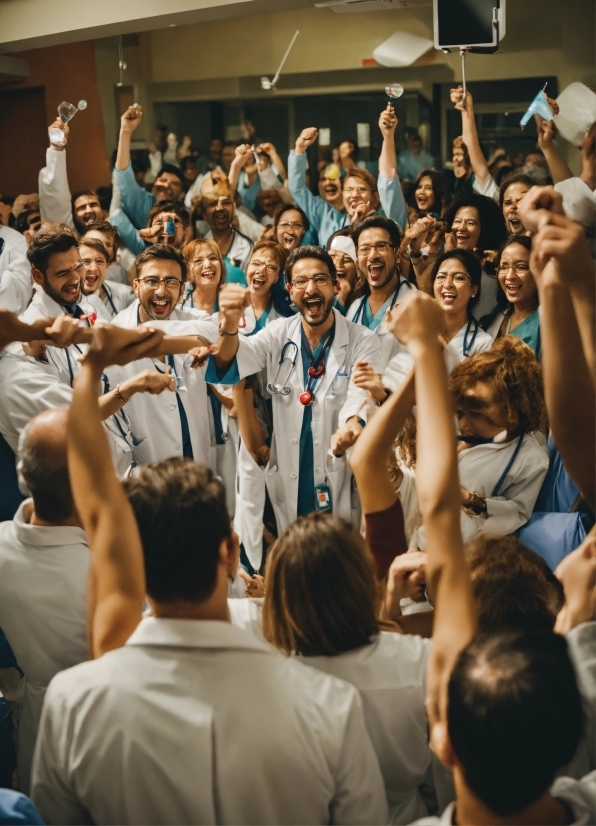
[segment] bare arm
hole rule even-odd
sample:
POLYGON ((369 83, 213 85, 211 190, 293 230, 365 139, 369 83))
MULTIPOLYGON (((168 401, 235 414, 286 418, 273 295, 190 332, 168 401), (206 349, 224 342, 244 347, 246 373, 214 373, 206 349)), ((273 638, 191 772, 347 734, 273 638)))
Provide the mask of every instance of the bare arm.
POLYGON ((410 413, 414 404, 414 373, 392 394, 371 419, 360 435, 353 448, 349 463, 357 483, 363 514, 371 513, 388 509, 397 501, 398 495, 391 477, 388 465, 395 439, 401 430, 407 417, 410 413))
POLYGON ((287 180, 287 172, 286 167, 282 159, 279 155, 274 145, 270 141, 259 145, 258 150, 263 152, 269 156, 271 162, 275 167, 282 180, 287 180))
POLYGON ((135 517, 121 484, 114 472, 107 437, 101 423, 97 389, 103 369, 109 364, 123 364, 142 357, 159 340, 159 334, 145 328, 137 328, 136 343, 122 346, 117 327, 110 325, 97 325, 93 331, 93 341, 83 361, 82 369, 75 383, 68 428, 68 462, 75 505, 82 521, 93 557, 92 591, 89 602, 92 613, 89 629, 90 655, 95 657, 124 644, 140 620, 145 590, 143 554, 135 517))
POLYGON ((554 126, 553 121, 542 120, 535 116, 537 122, 538 138, 538 144, 544 155, 552 178, 555 184, 567 179, 573 177, 573 173, 568 166, 559 153, 554 143, 554 126))
POLYGON ((480 145, 474 116, 473 99, 468 89, 466 92, 466 106, 464 108, 461 102, 463 97, 463 87, 461 86, 451 90, 451 99, 455 104, 455 108, 462 112, 462 137, 469 154, 471 166, 476 178, 480 184, 484 183, 490 172, 480 145))
POLYGON ((447 682, 457 656, 473 637, 476 629, 476 613, 471 584, 464 557, 460 525, 461 499, 460 495, 453 406, 447 384, 447 372, 439 336, 444 322, 441 311, 434 299, 418 291, 405 299, 393 313, 392 328, 395 335, 404 343, 415 358, 415 377, 417 412, 417 450, 416 483, 420 510, 427 537, 427 552, 426 581, 435 598, 435 613, 433 647, 427 683, 427 703, 431 724, 438 719, 438 711, 444 702, 447 682))
POLYGON ((237 420, 241 438, 255 462, 259 464, 267 464, 263 460, 268 457, 268 450, 260 423, 255 413, 253 399, 253 391, 245 386, 245 379, 233 387, 233 396, 237 414, 237 420))
POLYGON ((383 136, 383 142, 381 152, 379 158, 379 174, 388 178, 395 178, 397 175, 397 159, 395 143, 395 133, 398 123, 397 117, 392 106, 388 104, 386 109, 382 112, 379 121, 379 127, 383 136))
POLYGON ((132 134, 141 122, 142 118, 142 112, 139 104, 135 104, 128 108, 121 118, 121 125, 115 166, 117 170, 122 171, 127 169, 131 161, 130 150, 132 134))
POLYGON ((238 185, 241 170, 247 163, 253 159, 253 150, 248 144, 244 144, 237 147, 235 151, 235 156, 232 162, 228 178, 231 192, 232 201, 236 192, 238 185))

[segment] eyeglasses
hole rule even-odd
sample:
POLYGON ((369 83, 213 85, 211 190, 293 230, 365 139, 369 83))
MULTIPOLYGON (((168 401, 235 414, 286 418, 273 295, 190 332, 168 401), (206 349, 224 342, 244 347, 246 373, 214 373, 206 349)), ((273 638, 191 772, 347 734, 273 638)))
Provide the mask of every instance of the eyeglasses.
POLYGON ((511 269, 517 274, 520 275, 529 272, 529 265, 525 262, 520 261, 510 264, 503 262, 499 263, 498 272, 505 274, 511 269))
POLYGON ((385 242, 379 242, 375 244, 358 247, 357 252, 358 257, 368 257, 373 250, 382 254, 386 254, 392 247, 391 243, 385 242))
POLYGON ((464 284, 467 280, 472 281, 471 276, 461 272, 457 272, 453 274, 449 273, 438 273, 435 279, 435 283, 445 283, 449 277, 452 279, 453 283, 458 284, 464 284))
POLYGON ((279 266, 272 264, 268 264, 264 261, 252 260, 249 262, 249 266, 253 267, 259 270, 263 269, 269 274, 275 274, 279 272, 279 266))
POLYGON ((94 265, 101 266, 106 266, 107 262, 103 258, 99 259, 90 259, 86 258, 82 259, 82 263, 85 268, 88 268, 94 265))
POLYGON ((475 219, 471 219, 455 218, 452 223, 452 227, 459 227, 465 224, 468 227, 474 228, 479 226, 479 222, 475 219))
POLYGON ((370 188, 366 187, 344 187, 343 192, 347 195, 354 195, 352 194, 364 195, 371 192, 370 188))
POLYGON ((160 278, 152 276, 136 279, 150 289, 157 289, 162 282, 167 289, 178 289, 183 282, 173 277, 160 278))
POLYGON ((330 275, 321 273, 310 277, 299 276, 291 282, 291 285, 298 290, 304 290, 310 281, 313 281, 314 285, 318 287, 324 287, 330 284, 332 280, 330 275))
POLYGON ((300 222, 283 222, 278 224, 278 229, 281 229, 283 231, 290 229, 297 231, 304 229, 304 225, 300 222))

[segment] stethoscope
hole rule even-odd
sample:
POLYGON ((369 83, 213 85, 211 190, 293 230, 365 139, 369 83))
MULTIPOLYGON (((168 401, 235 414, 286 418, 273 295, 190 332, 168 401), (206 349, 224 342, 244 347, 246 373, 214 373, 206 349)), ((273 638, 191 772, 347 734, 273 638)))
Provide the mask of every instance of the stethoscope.
POLYGON ((267 391, 272 395, 288 396, 292 390, 288 385, 289 380, 296 365, 299 353, 298 345, 292 340, 288 340, 284 345, 281 352, 277 370, 273 382, 267 384, 267 391), (280 372, 283 368, 285 362, 289 362, 289 369, 283 380, 280 379, 280 372), (293 349, 293 355, 288 355, 288 349, 293 349))
MULTIPOLYGON (((389 308, 386 312, 390 312, 393 308, 397 300, 400 291, 403 285, 407 284, 409 289, 412 287, 406 279, 400 281, 396 290, 394 291, 389 308)), ((365 295, 361 300, 361 301, 352 320, 353 323, 361 323, 361 320, 366 302, 369 296, 365 295)), ((378 328, 382 325, 378 325, 377 330, 378 328)))
POLYGON ((113 299, 112 294, 104 281, 103 288, 109 303, 112 309, 112 312, 114 316, 118 314, 118 311, 115 305, 113 299))

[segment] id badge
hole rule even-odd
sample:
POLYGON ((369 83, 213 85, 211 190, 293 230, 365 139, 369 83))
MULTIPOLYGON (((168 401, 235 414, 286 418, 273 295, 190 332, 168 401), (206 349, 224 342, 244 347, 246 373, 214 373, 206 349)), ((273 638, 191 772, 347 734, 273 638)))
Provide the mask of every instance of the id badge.
POLYGON ((323 511, 330 510, 332 506, 331 497, 331 491, 329 485, 324 483, 315 486, 315 498, 317 511, 323 511))

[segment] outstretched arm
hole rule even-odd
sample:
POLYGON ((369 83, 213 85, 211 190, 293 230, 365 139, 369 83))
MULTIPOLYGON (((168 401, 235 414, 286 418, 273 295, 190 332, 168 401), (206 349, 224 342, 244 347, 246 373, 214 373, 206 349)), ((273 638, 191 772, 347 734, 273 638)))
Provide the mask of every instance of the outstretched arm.
POLYGON ((463 95, 463 87, 459 86, 450 90, 451 101, 455 104, 455 108, 461 112, 462 116, 462 137, 470 158, 472 169, 479 184, 483 184, 490 174, 488 166, 480 145, 475 121, 472 94, 466 89, 466 102, 464 107, 462 103, 463 95))
POLYGON ((365 514, 386 510, 392 506, 398 498, 395 484, 391 477, 388 465, 395 441, 414 405, 414 373, 392 394, 371 419, 360 435, 353 448, 349 463, 357 483, 362 509, 365 514))
POLYGON ((427 538, 426 548, 428 556, 426 571, 426 581, 435 601, 435 615, 432 652, 427 683, 427 708, 431 724, 439 719, 439 708, 444 708, 447 682, 458 654, 473 638, 476 628, 476 613, 470 579, 464 556, 460 524, 461 495, 460 495, 453 406, 447 383, 447 373, 442 346, 439 339, 444 323, 442 313, 435 300, 417 290, 405 299, 392 314, 392 331, 415 358, 415 384, 417 408, 417 449, 416 484, 420 511, 427 538))
POLYGON ((543 153, 547 163, 550 173, 555 184, 567 179, 573 177, 573 173, 568 166, 559 153, 554 143, 554 125, 553 121, 548 121, 535 116, 537 124, 538 138, 538 144, 543 153))
POLYGON ((135 517, 121 484, 113 469, 107 436, 101 423, 97 389, 104 368, 111 364, 124 364, 142 357, 159 343, 161 334, 144 327, 137 327, 134 343, 127 336, 123 347, 119 328, 109 325, 96 325, 93 330, 93 339, 75 383, 68 428, 68 463, 75 505, 86 532, 93 559, 90 600, 92 609, 88 616, 90 656, 97 657, 124 644, 140 620, 145 591, 145 580, 142 547, 135 517))

